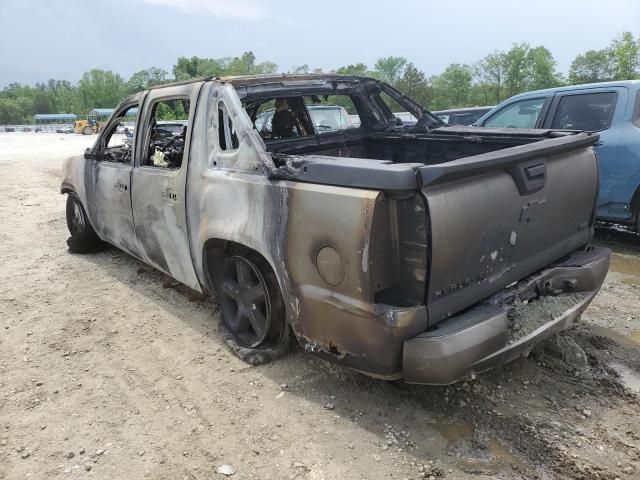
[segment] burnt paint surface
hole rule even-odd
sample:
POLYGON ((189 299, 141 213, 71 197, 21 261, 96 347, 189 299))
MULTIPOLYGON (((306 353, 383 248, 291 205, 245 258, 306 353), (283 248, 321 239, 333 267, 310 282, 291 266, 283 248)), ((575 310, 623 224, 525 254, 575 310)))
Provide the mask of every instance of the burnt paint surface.
MULTIPOLYGON (((198 290, 212 290, 210 266, 206 264, 205 244, 212 239, 240 244, 257 252, 264 257, 276 273, 285 302, 288 319, 297 337, 310 351, 320 353, 376 376, 394 378, 402 375, 402 349, 404 341, 426 331, 428 315, 424 300, 393 306, 377 301, 401 271, 408 272, 413 280, 427 284, 427 258, 434 255, 429 244, 428 205, 417 189, 409 194, 414 196, 409 206, 405 197, 395 202, 378 189, 345 187, 301 182, 296 178, 300 171, 284 172, 276 165, 244 109, 241 98, 249 87, 260 89, 260 81, 236 81, 236 87, 223 80, 188 84, 194 101, 189 133, 189 144, 181 170, 173 175, 149 176, 149 184, 133 185, 133 204, 126 213, 126 197, 117 187, 117 181, 126 182, 127 171, 109 176, 109 166, 79 157, 66 160, 63 170, 63 184, 75 191, 86 207, 91 222, 100 236, 198 290), (343 263, 344 279, 338 286, 329 285, 322 279, 316 266, 317 253, 326 246, 334 249, 343 263), (219 108, 221 101, 230 113, 239 144, 237 149, 223 151, 219 145, 219 108), (395 222, 404 209, 422 217, 412 232, 402 232, 395 222), (170 206, 161 194, 168 189, 172 190, 170 206), (405 235, 407 248, 401 252, 401 235, 405 235), (380 258, 385 254, 393 260, 380 258)), ((273 83, 284 89, 304 90, 306 80, 301 77, 299 87, 274 78, 273 83)), ((144 143, 144 129, 137 127, 134 148, 142 150, 144 143)), ((132 175, 144 169, 137 153, 132 175)), ((128 196, 131 202, 131 174, 129 170, 128 196)), ((441 198, 432 191, 434 206, 441 198)))

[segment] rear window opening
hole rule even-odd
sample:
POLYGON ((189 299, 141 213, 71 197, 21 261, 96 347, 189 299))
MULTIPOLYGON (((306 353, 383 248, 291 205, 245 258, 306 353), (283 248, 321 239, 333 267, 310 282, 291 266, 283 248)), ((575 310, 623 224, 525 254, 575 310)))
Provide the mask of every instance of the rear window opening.
MULTIPOLYGON (((538 137, 496 135, 490 136, 442 135, 414 129, 418 117, 407 111, 413 107, 379 88, 375 87, 368 91, 345 94, 323 93, 282 96, 262 94, 259 98, 243 98, 244 107, 255 128, 265 143, 267 151, 271 153, 276 168, 292 163, 298 165, 312 160, 312 156, 331 157, 337 161, 341 158, 383 160, 395 163, 421 163, 426 165, 449 162, 454 160, 524 144, 543 139, 538 137)), ((518 109, 519 114, 536 114, 536 108, 518 109)))
POLYGON ((258 100, 245 103, 245 108, 255 127, 265 142, 311 136, 340 131, 360 127, 359 115, 351 98, 347 95, 307 95, 309 96, 277 97, 258 100), (357 116, 357 121, 352 117, 357 116))
POLYGON ((239 141, 234 126, 233 121, 230 116, 226 106, 221 100, 218 104, 218 124, 219 144, 222 151, 231 151, 239 148, 239 141))

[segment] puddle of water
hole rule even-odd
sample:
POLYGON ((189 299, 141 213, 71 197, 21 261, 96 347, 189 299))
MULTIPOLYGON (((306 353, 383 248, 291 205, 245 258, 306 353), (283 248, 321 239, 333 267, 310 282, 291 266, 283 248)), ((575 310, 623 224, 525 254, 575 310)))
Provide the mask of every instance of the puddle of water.
POLYGON ((610 339, 622 345, 631 346, 640 346, 640 331, 635 331, 627 335, 623 335, 609 328, 594 325, 590 325, 590 329, 597 335, 605 337, 610 339))
POLYGON ((505 447, 496 440, 491 440, 489 443, 489 450, 492 455, 496 461, 508 465, 517 465, 521 467, 527 467, 521 460, 516 457, 505 447))
MULTIPOLYGON (((452 443, 463 440, 471 440, 475 431, 474 427, 469 423, 438 423, 433 426, 443 438, 452 443)), ((491 464, 500 463, 506 465, 514 465, 525 466, 520 459, 511 453, 506 447, 496 440, 489 440, 487 447, 492 458, 487 462, 481 462, 491 464)), ((470 463, 476 462, 479 460, 469 459, 460 459, 470 463)))
MULTIPOLYGON (((523 470, 528 470, 527 465, 514 455, 503 445, 495 439, 488 440, 488 443, 485 452, 489 454, 486 458, 475 458, 464 455, 458 458, 456 462, 463 471, 476 473, 481 472, 485 475, 494 475, 498 473, 501 465, 506 466, 516 466, 523 470)), ((450 445, 457 442, 468 441, 472 439, 475 432, 473 425, 466 423, 438 423, 433 425, 442 437, 447 440, 450 445)))
POLYGON ((610 365, 618 374, 623 385, 627 387, 630 390, 636 393, 640 393, 640 372, 635 371, 622 364, 618 363, 611 363, 610 365))
POLYGON ((449 442, 453 442, 461 440, 471 439, 474 432, 474 428, 471 424, 465 423, 456 424, 448 423, 439 423, 434 425, 435 429, 439 432, 439 434, 449 442))
POLYGON ((632 256, 619 254, 620 253, 613 253, 611 256, 610 270, 616 272, 636 277, 640 279, 640 258, 632 256))
POLYGON ((636 331, 626 336, 633 342, 640 345, 640 331, 636 331))

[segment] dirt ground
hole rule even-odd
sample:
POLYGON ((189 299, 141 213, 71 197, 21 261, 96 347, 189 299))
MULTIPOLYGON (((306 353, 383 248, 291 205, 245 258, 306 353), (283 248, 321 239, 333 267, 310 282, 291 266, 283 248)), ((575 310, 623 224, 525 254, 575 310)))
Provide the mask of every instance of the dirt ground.
POLYGON ((58 193, 61 162, 66 156, 82 152, 96 137, 26 133, 0 134, 0 185, 3 200, 0 211, 0 479, 34 478, 159 479, 221 479, 220 466, 236 473, 230 478, 279 479, 472 479, 640 479, 640 237, 622 230, 600 229, 595 240, 614 249, 612 269, 604 287, 579 324, 569 331, 563 343, 573 340, 586 352, 589 367, 577 370, 562 361, 554 338, 525 358, 469 382, 445 388, 421 387, 380 381, 313 358, 298 350, 268 366, 250 367, 231 355, 216 332, 216 303, 170 283, 166 277, 113 247, 96 255, 72 255, 67 251, 63 196, 58 193))

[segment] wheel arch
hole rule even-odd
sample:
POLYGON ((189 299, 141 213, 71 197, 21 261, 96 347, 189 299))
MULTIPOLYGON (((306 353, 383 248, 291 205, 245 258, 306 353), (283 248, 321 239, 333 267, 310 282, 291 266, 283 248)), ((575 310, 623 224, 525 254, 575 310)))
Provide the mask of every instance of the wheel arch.
POLYGON ((87 206, 85 201, 81 197, 81 196, 76 190, 73 185, 67 182, 63 182, 61 186, 60 192, 61 194, 75 197, 82 207, 84 211, 86 218, 98 237, 102 239, 99 233, 93 218, 89 215, 87 206))
POLYGON ((230 240, 219 238, 210 238, 203 244, 202 259, 202 264, 207 290, 214 291, 217 284, 217 273, 222 263, 226 257, 236 254, 246 254, 250 253, 259 256, 272 270, 276 276, 281 292, 282 286, 277 271, 274 266, 264 254, 259 251, 244 244, 230 240))
POLYGON ((67 182, 63 182, 60 189, 60 193, 63 194, 72 194, 76 196, 77 197, 78 196, 74 188, 71 184, 67 182))
POLYGON ((224 259, 231 255, 243 254, 245 255, 249 254, 256 255, 265 262, 273 272, 276 282, 284 303, 286 323, 295 335, 297 322, 297 309, 292 307, 290 291, 288 288, 288 279, 282 277, 278 270, 268 256, 257 250, 242 243, 231 240, 220 238, 210 238, 203 244, 202 259, 202 268, 206 285, 203 285, 203 290, 208 293, 217 292, 216 287, 220 270, 224 259))

